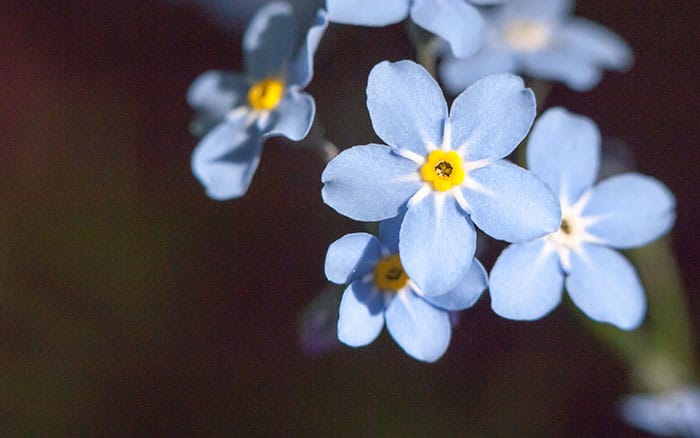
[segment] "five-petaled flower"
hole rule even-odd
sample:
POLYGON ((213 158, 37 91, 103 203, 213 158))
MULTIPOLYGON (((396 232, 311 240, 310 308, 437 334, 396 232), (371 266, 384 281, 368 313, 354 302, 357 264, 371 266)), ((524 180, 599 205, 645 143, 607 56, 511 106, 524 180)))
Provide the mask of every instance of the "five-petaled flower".
MULTIPOLYGON (((443 38, 448 41, 455 56, 462 57, 470 56, 481 46, 483 37, 484 23, 478 9, 462 0, 326 0, 329 17, 330 21, 347 24, 373 26, 384 26, 402 21, 410 15, 411 19, 419 26, 443 38)), ((500 3, 505 0, 471 0, 470 3, 481 5, 500 3)))
POLYGON ((450 114, 438 84, 423 68, 410 61, 392 63, 385 61, 375 66, 370 74, 367 89, 367 103, 374 130, 389 146, 374 144, 353 147, 341 153, 328 164, 322 175, 324 201, 342 214, 359 221, 378 221, 394 217, 405 210, 399 241, 402 263, 408 275, 427 296, 437 296, 454 289, 472 262, 475 249, 474 223, 490 236, 511 242, 528 241, 554 231, 560 226, 561 212, 556 198, 546 184, 530 172, 502 159, 510 154, 529 131, 535 115, 535 103, 532 91, 524 87, 521 78, 510 74, 495 75, 480 80, 455 99, 450 114))
POLYGON ((194 81, 188 93, 188 103, 200 113, 193 126, 194 134, 201 134, 215 126, 199 143, 192 155, 192 168, 195 175, 205 187, 208 195, 218 201, 242 196, 246 193, 259 162, 264 139, 273 136, 283 136, 296 141, 303 139, 310 129, 315 113, 313 97, 300 91, 310 82, 313 72, 313 56, 327 24, 326 12, 320 9, 298 49, 298 33, 291 6, 283 2, 273 2, 260 9, 249 25, 244 36, 243 47, 245 54, 245 75, 209 70, 194 81))
POLYGON ((498 258, 490 274, 490 292, 494 311, 503 317, 519 320, 539 319, 557 306, 562 297, 564 283, 573 303, 593 320, 610 323, 626 331, 640 326, 646 311, 646 301, 641 283, 632 265, 612 248, 626 249, 645 245, 669 231, 675 219, 675 199, 668 189, 657 180, 635 173, 629 173, 613 176, 593 186, 598 171, 600 150, 600 136, 597 126, 588 118, 572 114, 561 108, 553 108, 544 113, 535 124, 528 143, 527 156, 529 168, 546 181, 559 197, 563 216, 560 230, 534 241, 509 246, 498 258))
POLYGON ((448 348, 451 335, 450 311, 460 310, 473 306, 487 285, 487 274, 476 258, 463 272, 459 284, 451 291, 438 297, 426 297, 404 271, 398 245, 400 218, 395 218, 380 223, 379 239, 367 233, 355 233, 346 235, 330 245, 325 262, 325 274, 330 281, 340 284, 348 284, 339 305, 338 338, 345 344, 355 347, 367 345, 377 338, 385 323, 390 334, 406 353, 418 360, 432 362, 440 358, 448 348))
POLYGON ((490 74, 506 72, 521 73, 537 79, 560 81, 566 83, 570 88, 581 91, 592 88, 600 81, 603 69, 624 70, 631 65, 633 57, 630 47, 617 35, 598 24, 581 18, 570 16, 573 6, 573 0, 512 0, 503 6, 482 12, 486 28, 483 46, 472 58, 460 59, 448 55, 439 68, 440 76, 448 92, 456 94, 481 77, 490 74))

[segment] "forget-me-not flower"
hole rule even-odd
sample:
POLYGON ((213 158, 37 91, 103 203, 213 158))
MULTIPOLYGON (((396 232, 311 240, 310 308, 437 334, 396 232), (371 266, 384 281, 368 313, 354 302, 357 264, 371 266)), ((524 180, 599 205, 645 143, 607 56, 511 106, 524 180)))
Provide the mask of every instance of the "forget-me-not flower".
POLYGON ((527 158, 529 168, 547 182, 559 197, 563 217, 560 229, 536 241, 508 246, 498 258, 490 274, 490 289, 493 309, 498 315, 515 320, 535 320, 547 314, 561 301, 564 284, 574 304, 593 320, 610 323, 626 331, 640 326, 646 311, 646 300, 641 283, 632 265, 621 255, 611 248, 625 249, 645 245, 669 231, 675 219, 675 199, 666 187, 655 179, 635 173, 626 173, 610 177, 593 186, 599 168, 600 134, 594 122, 585 117, 572 114, 561 108, 553 108, 544 113, 535 124, 528 143, 527 158))
POLYGON ((328 22, 324 11, 320 10, 298 48, 298 33, 291 6, 283 2, 273 2, 262 8, 253 18, 244 35, 245 74, 238 74, 216 71, 205 72, 194 81, 188 93, 188 103, 200 113, 192 129, 198 134, 215 125, 197 146, 192 155, 192 168, 195 175, 205 187, 208 195, 218 201, 242 196, 247 190, 259 162, 264 140, 272 136, 283 136, 296 141, 303 139, 308 132, 314 119, 315 105, 312 97, 301 91, 311 80, 313 72, 313 56, 328 22))
MULTIPOLYGON (((410 15, 411 19, 419 26, 439 36, 448 41, 455 56, 464 57, 472 55, 481 45, 483 36, 484 24, 478 9, 462 0, 326 0, 329 18, 333 22, 356 25, 373 26, 384 26, 402 21, 410 15)), ((471 0, 470 3, 479 5, 500 3, 505 0, 471 0)))
POLYGON ((330 245, 325 262, 325 272, 328 279, 335 283, 348 285, 341 299, 337 330, 339 340, 352 347, 364 346, 376 339, 385 324, 390 335, 406 353, 418 360, 432 362, 440 358, 448 347, 451 335, 450 311, 461 310, 472 306, 487 286, 487 274, 476 258, 463 272, 457 287, 440 297, 426 297, 404 271, 398 243, 400 218, 395 218, 380 223, 379 239, 367 233, 355 233, 346 235, 330 245))
POLYGON ((342 214, 359 221, 378 221, 394 217, 406 209, 400 232, 400 248, 402 263, 408 275, 427 296, 437 296, 455 288, 470 264, 475 250, 475 224, 490 236, 511 242, 531 240, 556 230, 560 225, 561 214, 557 200, 548 186, 532 173, 503 159, 510 154, 529 131, 535 115, 535 101, 532 91, 525 88, 522 79, 510 74, 494 75, 480 80, 456 98, 449 113, 441 88, 424 68, 411 61, 390 62, 385 61, 372 68, 367 85, 367 103, 374 130, 389 146, 373 144, 352 147, 335 157, 322 173, 324 202, 342 214))
POLYGON ((486 29, 482 48, 472 58, 460 59, 449 56, 440 64, 439 74, 446 88, 451 94, 457 94, 474 81, 485 75, 504 72, 521 73, 534 78, 564 82, 571 88, 580 91, 590 89, 600 81, 603 69, 616 70, 625 70, 631 65, 633 56, 630 48, 620 37, 599 24, 577 17, 570 17, 573 7, 573 0, 513 0, 500 7, 483 11, 486 29))

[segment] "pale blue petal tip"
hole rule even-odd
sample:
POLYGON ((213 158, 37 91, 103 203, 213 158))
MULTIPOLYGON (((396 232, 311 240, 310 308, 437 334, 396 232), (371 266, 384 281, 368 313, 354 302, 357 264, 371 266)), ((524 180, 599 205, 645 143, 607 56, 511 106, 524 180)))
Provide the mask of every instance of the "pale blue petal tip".
POLYGON ((361 277, 372 270, 374 265, 381 255, 380 245, 378 240, 372 235, 365 233, 353 233, 344 236, 331 244, 328 249, 325 262, 325 274, 329 281, 339 284, 345 284, 361 277))
POLYGON ((445 352, 449 345, 451 334, 451 326, 448 313, 433 306, 423 299, 412 292, 406 291, 394 297, 386 310, 385 316, 387 328, 391 336, 406 353, 415 359, 426 362, 433 362, 439 359, 445 352))
POLYGON ((365 346, 374 341, 381 331, 384 325, 383 300, 383 295, 370 284, 358 280, 351 283, 345 291, 342 297, 339 309, 338 329, 338 337, 341 342, 353 347, 365 346))

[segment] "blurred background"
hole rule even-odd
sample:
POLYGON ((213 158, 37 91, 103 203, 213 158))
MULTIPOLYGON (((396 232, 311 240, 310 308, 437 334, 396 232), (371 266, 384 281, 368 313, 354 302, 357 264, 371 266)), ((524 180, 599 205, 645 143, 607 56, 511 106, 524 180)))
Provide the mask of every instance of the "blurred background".
MULTIPOLYGON (((539 322, 521 323, 500 319, 491 312, 487 295, 462 316, 447 354, 434 365, 421 364, 406 356, 384 332, 374 344, 362 349, 339 347, 321 357, 304 354, 297 335, 301 310, 325 285, 323 262, 327 245, 345 233, 361 230, 361 225, 341 217, 320 201, 320 175, 325 163, 314 152, 279 138, 268 140, 257 174, 246 197, 226 203, 209 200, 189 169, 189 158, 197 140, 187 132, 192 113, 184 100, 188 86, 198 74, 210 68, 241 69, 240 37, 250 14, 263 2, 231 0, 227 2, 128 0, 0 1, 0 175, 0 436, 235 435, 276 435, 541 436, 643 436, 620 421, 616 403, 630 388, 622 362, 585 330, 570 308, 564 305, 539 322)), ((555 85, 545 105, 561 105, 595 119, 605 138, 628 145, 637 168, 664 181, 678 197, 678 221, 671 237, 689 294, 687 298, 694 325, 700 324, 698 210, 700 115, 697 54, 700 11, 696 1, 581 0, 575 12, 615 30, 631 44, 637 58, 633 69, 624 75, 607 73, 601 85, 583 95, 555 85)), ((328 138, 342 148, 375 141, 365 106, 366 75, 376 62, 415 57, 403 25, 377 29, 331 25, 316 57, 316 76, 307 90, 314 96, 328 138)))

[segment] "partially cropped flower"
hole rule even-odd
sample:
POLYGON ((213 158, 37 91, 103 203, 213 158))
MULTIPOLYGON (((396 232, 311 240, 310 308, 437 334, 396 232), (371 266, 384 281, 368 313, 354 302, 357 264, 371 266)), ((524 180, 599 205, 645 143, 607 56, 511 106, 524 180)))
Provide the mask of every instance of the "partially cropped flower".
POLYGON ((443 294, 455 287, 471 264, 475 249, 475 224, 490 236, 511 242, 531 240, 556 230, 560 223, 561 214, 557 200, 546 184, 530 172, 504 160, 527 134, 535 115, 535 103, 532 91, 525 88, 520 77, 508 74, 490 76, 479 81, 455 99, 450 114, 439 86, 423 68, 411 61, 385 62, 374 67, 370 74, 367 89, 367 103, 374 130, 389 146, 374 144, 353 147, 341 153, 328 164, 322 175, 324 201, 343 215, 362 221, 378 221, 393 217, 406 210, 400 231, 400 250, 403 264, 409 276, 428 297, 443 294))
POLYGON ((461 310, 472 306, 487 286, 486 271, 476 259, 463 271, 459 285, 440 297, 427 297, 408 276, 403 268, 398 245, 400 220, 394 219, 380 223, 379 239, 367 233, 347 234, 329 246, 325 264, 325 274, 331 282, 348 285, 342 297, 339 309, 338 337, 341 342, 353 347, 368 345, 378 336, 385 324, 390 335, 406 353, 418 360, 432 362, 440 358, 449 346, 451 331, 450 311, 461 310))
POLYGON ((633 426, 658 436, 666 436, 692 438, 700 438, 700 387, 694 386, 687 387, 664 393, 652 394, 637 394, 631 395, 624 399, 621 406, 622 415, 626 422, 633 426))
MULTIPOLYGON (((419 26, 443 38, 448 41, 455 56, 464 57, 472 55, 481 45, 483 37, 484 24, 478 9, 462 0, 326 0, 329 18, 333 22, 348 24, 370 26, 384 26, 402 21, 410 15, 411 19, 419 26)), ((505 0, 472 0, 468 3, 480 5, 501 3, 505 0)))
POLYGON ((610 323, 622 329, 629 330, 640 326, 646 311, 646 300, 641 283, 632 265, 622 255, 610 248, 627 249, 645 245, 669 231, 675 220, 675 199, 668 189, 656 179, 635 173, 615 175, 593 186, 598 171, 600 150, 600 134, 594 122, 585 117, 572 114, 561 108, 553 108, 544 113, 536 123, 531 134, 527 150, 528 166, 559 195, 563 218, 559 230, 540 239, 506 248, 496 261, 490 276, 492 307, 497 314, 507 318, 519 320, 535 320, 547 314, 561 302, 564 284, 574 304, 593 320, 610 323))
POLYGON ((513 0, 504 6, 483 12, 486 29, 485 37, 482 49, 469 59, 457 59, 448 55, 439 68, 440 76, 447 90, 453 94, 459 93, 467 86, 485 75, 504 72, 521 73, 533 78, 563 82, 573 89, 581 91, 590 89, 600 81, 603 70, 625 70, 631 65, 633 58, 631 49, 620 37, 598 24, 572 15, 573 0, 513 0))
POLYGON ((319 10, 315 20, 298 48, 299 37, 291 6, 283 2, 274 2, 265 6, 254 16, 244 36, 243 47, 245 54, 245 74, 239 74, 217 71, 207 71, 195 80, 188 93, 188 103, 199 112, 192 131, 201 135, 213 127, 197 146, 192 155, 192 168, 195 175, 205 187, 208 195, 218 201, 242 196, 246 193, 259 162, 264 140, 272 136, 283 136, 296 141, 303 139, 310 129, 315 113, 313 97, 301 91, 311 80, 313 72, 313 56, 328 23, 324 10, 319 10))

